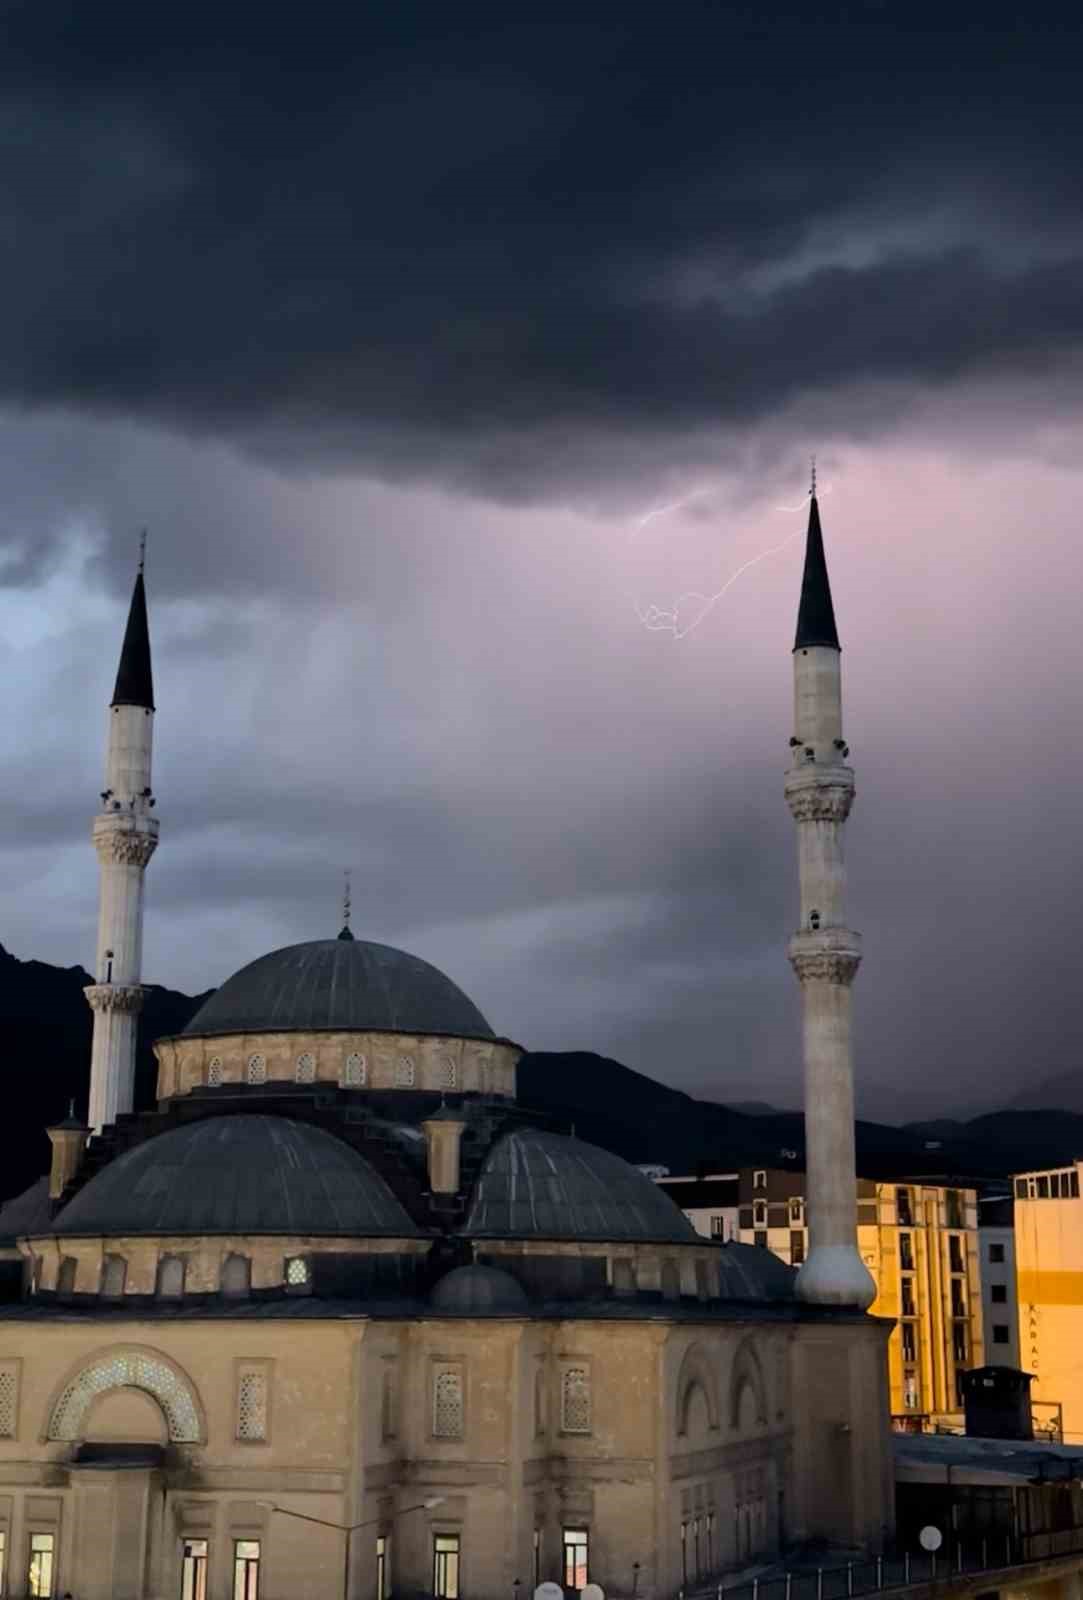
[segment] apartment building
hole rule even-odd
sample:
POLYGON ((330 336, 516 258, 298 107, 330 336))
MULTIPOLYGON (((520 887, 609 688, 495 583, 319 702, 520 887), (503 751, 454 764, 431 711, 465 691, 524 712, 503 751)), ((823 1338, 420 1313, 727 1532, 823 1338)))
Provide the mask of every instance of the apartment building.
POLYGON ((1036 1426, 1071 1444, 1083 1443, 1083 1199, 1080 1194, 1082 1161, 1063 1166, 1024 1173, 1014 1176, 1015 1259, 1018 1302, 1020 1365, 1033 1376, 1031 1395, 1036 1426))

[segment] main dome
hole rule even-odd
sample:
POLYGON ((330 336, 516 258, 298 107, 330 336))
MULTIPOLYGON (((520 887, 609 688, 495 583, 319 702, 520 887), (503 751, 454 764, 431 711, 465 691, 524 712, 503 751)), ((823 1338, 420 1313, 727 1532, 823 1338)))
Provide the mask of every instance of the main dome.
POLYGON ((213 1117, 162 1133, 117 1157, 75 1194, 47 1231, 69 1236, 256 1234, 411 1237, 419 1232, 390 1188, 363 1158, 337 1138, 319 1128, 271 1115, 236 1114, 213 1117))
POLYGON ((390 946, 346 938, 295 944, 264 955, 236 972, 204 1004, 184 1029, 185 1036, 311 1030, 347 1030, 454 1036, 489 1039, 495 1035, 478 1009, 448 977, 426 961, 390 946))

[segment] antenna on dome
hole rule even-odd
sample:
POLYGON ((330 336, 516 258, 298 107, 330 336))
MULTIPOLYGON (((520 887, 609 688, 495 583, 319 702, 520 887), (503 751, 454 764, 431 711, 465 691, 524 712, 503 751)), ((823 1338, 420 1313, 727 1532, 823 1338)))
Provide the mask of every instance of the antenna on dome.
POLYGON ((817 482, 816 475, 816 458, 814 453, 810 458, 810 489, 809 493, 811 498, 816 499, 816 486, 817 482))
POLYGON ((139 545, 139 555, 138 570, 139 574, 143 574, 145 569, 145 561, 147 537, 147 528, 141 530, 139 545))
POLYGON ((352 905, 351 892, 351 869, 346 868, 344 872, 343 913, 343 926, 338 936, 339 940, 352 941, 354 937, 350 925, 352 905))

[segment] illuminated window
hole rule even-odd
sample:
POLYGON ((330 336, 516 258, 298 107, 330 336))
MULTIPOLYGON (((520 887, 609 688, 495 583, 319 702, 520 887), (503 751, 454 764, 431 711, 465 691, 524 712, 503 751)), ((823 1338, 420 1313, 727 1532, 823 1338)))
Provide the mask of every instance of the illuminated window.
POLYGON ((591 1429, 591 1387, 589 1370, 584 1366, 566 1366, 561 1375, 561 1430, 566 1433, 590 1434, 591 1429))
POLYGON ((767 1209, 766 1204, 759 1202, 754 1205, 754 1226, 761 1229, 767 1225, 767 1209))
POLYGON ((54 1558, 55 1536, 51 1533, 30 1533, 27 1594, 32 1597, 49 1597, 53 1596, 54 1558))
POLYGON ((207 1600, 208 1541, 204 1539, 185 1539, 182 1543, 182 1587, 181 1600, 207 1600))
POLYGON ((207 1081, 209 1086, 220 1086, 223 1081, 223 1063, 221 1057, 215 1055, 208 1064, 207 1081))
POLYGON ((712 1238, 723 1239, 725 1234, 725 1220, 723 1215, 712 1215, 710 1219, 710 1235, 712 1238))
MULTIPOLYGON (((15 1360, 0 1362, 0 1438, 10 1439, 16 1437, 18 1401, 18 1384, 19 1366, 15 1360)), ((0 1585, 0 1594, 4 1593, 1 1583, 0 1585)))
POLYGON ((915 1323, 902 1323, 901 1328, 901 1336, 903 1360, 914 1363, 917 1359, 917 1337, 915 1323))
POLYGON ((391 1563, 391 1534, 378 1535, 376 1542, 376 1583, 375 1588, 376 1600, 389 1600, 392 1592, 391 1563))
POLYGON ((464 1402, 462 1373, 458 1368, 442 1367, 435 1370, 433 1388, 433 1436, 440 1438, 457 1439, 463 1437, 464 1425, 464 1402))
POLYGON ((285 1280, 287 1288, 296 1290, 309 1287, 311 1283, 311 1266, 307 1257, 301 1256, 296 1256, 285 1259, 285 1280))
POLYGON ((347 1087, 361 1087, 365 1085, 366 1079, 366 1062, 364 1056, 355 1052, 346 1057, 344 1072, 344 1082, 347 1087))
POLYGON ((238 1440, 251 1441, 264 1441, 267 1436, 268 1404, 268 1384, 266 1371, 261 1367, 241 1368, 238 1375, 236 1414, 236 1436, 238 1440))
POLYGON ((415 1063, 413 1058, 409 1056, 401 1056, 396 1063, 395 1081, 397 1087, 413 1088, 415 1082, 415 1063))
POLYGON ((0 1594, 5 1593, 6 1565, 6 1530, 0 1528, 0 1594))
POLYGON ((459 1600, 460 1540, 458 1534, 435 1534, 433 1542, 433 1600, 459 1600))
POLYGON ((258 1600, 259 1590, 260 1550, 260 1542, 256 1540, 235 1540, 234 1545, 234 1569, 233 1600, 258 1600))
POLYGON ((263 1085, 267 1079, 266 1058, 261 1054, 250 1055, 247 1065, 247 1081, 249 1085, 263 1085))
POLYGON ((791 1225, 796 1226, 801 1225, 803 1221, 803 1201, 799 1198, 790 1199, 789 1206, 789 1213, 791 1225))
POLYGON ((586 1529, 578 1528, 563 1528, 562 1533, 563 1557, 563 1584, 565 1588, 580 1590, 588 1584, 588 1533, 586 1529))
POLYGON ((316 1076, 316 1064, 314 1056, 307 1052, 300 1055, 297 1059, 295 1069, 296 1081, 300 1083, 314 1083, 316 1076))
POLYGON ((901 1281, 901 1312, 903 1316, 912 1317, 916 1315, 916 1304, 914 1294, 914 1280, 908 1276, 904 1276, 901 1281))
POLYGON ((767 1174, 765 1170, 756 1170, 753 1175, 753 1189, 765 1189, 767 1185, 767 1174))
POLYGON ((908 1410, 918 1410, 920 1405, 920 1396, 917 1375, 912 1371, 904 1372, 903 1388, 903 1398, 904 1408, 908 1410))
POLYGON ((900 1265, 903 1271, 914 1271, 914 1264, 912 1235, 908 1233, 900 1233, 899 1237, 900 1255, 900 1265))

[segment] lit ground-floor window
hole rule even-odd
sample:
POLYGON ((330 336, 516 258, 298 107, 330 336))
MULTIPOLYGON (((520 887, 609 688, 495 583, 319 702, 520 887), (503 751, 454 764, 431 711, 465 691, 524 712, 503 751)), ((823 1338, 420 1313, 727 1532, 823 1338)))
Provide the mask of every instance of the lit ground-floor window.
POLYGON ((54 1561, 55 1539, 53 1533, 30 1533, 27 1595, 43 1600, 47 1600, 54 1594, 54 1561))
POLYGON ((259 1590, 260 1556, 260 1542, 255 1540, 237 1540, 234 1544, 234 1573, 233 1600, 258 1600, 259 1590))
POLYGON ((182 1575, 181 1600, 206 1600, 207 1588, 208 1542, 204 1539, 185 1539, 182 1545, 182 1575))
POLYGON ((433 1540, 433 1595, 436 1600, 459 1600, 460 1540, 458 1534, 436 1534, 433 1540))
POLYGON ((588 1533, 586 1529, 567 1528, 563 1529, 563 1587, 580 1590, 584 1588, 588 1581, 588 1533))

